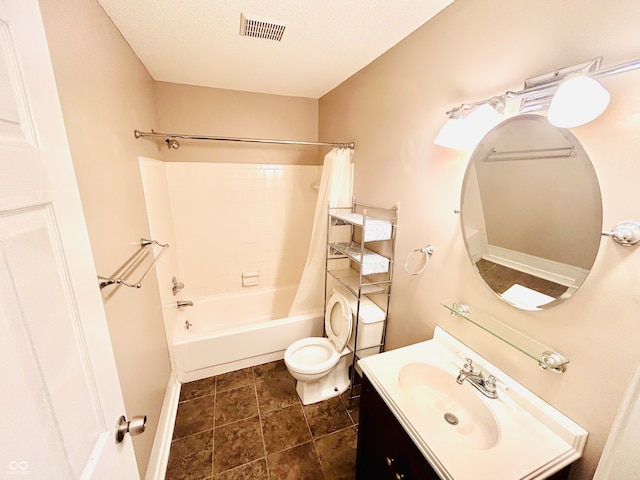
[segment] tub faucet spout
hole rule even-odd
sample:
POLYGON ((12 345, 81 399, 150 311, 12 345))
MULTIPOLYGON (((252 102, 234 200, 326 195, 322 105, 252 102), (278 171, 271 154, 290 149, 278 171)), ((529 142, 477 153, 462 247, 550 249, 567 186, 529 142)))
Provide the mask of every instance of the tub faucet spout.
POLYGON ((186 301, 181 300, 177 301, 177 307, 179 308, 183 308, 189 306, 193 306, 193 302, 191 301, 186 301))
POLYGON ((176 296, 178 292, 182 290, 184 287, 184 283, 182 282, 177 281, 176 276, 172 277, 172 291, 174 296, 176 296))

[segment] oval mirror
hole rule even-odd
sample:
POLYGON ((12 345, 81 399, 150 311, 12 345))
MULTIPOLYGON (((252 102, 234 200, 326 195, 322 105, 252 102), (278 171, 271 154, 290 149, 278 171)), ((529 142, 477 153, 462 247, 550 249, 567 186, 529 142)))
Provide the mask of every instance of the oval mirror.
POLYGON ((602 205, 599 184, 592 164, 580 143, 570 131, 550 125, 545 117, 529 114, 508 119, 491 130, 481 141, 472 154, 466 171, 461 194, 461 222, 464 239, 469 256, 483 280, 499 298, 516 307, 526 310, 539 310, 553 306, 569 298, 581 285, 591 269, 599 247, 602 229, 602 205))

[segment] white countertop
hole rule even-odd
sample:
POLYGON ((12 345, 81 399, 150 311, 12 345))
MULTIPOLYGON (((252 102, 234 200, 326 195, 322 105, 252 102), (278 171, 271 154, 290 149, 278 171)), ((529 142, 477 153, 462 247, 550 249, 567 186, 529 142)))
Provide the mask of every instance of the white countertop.
POLYGON ((358 364, 417 446, 442 479, 476 480, 480 477, 493 480, 538 479, 546 478, 581 457, 588 434, 584 429, 519 384, 440 328, 436 327, 434 339, 362 359, 358 364), (465 442, 464 433, 456 433, 442 418, 442 424, 433 424, 433 414, 428 419, 417 411, 415 404, 402 389, 399 382, 399 372, 403 366, 416 362, 434 366, 451 375, 451 381, 455 388, 469 389, 461 395, 477 395, 491 412, 499 427, 498 439, 480 447, 465 442), (464 362, 464 358, 472 358, 475 365, 482 365, 484 375, 493 374, 498 380, 498 399, 491 399, 483 395, 467 382, 457 386, 455 380, 464 362))

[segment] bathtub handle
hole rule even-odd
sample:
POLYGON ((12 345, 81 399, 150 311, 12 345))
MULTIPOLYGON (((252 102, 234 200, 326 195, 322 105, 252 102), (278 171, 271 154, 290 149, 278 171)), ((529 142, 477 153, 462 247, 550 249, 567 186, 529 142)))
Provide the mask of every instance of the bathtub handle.
POLYGON ((189 306, 193 306, 193 302, 192 301, 188 301, 180 300, 176 302, 178 308, 183 308, 189 306))
POLYGON ((184 283, 182 282, 178 282, 175 276, 173 276, 172 279, 172 291, 174 296, 176 296, 178 292, 182 290, 184 287, 184 283))

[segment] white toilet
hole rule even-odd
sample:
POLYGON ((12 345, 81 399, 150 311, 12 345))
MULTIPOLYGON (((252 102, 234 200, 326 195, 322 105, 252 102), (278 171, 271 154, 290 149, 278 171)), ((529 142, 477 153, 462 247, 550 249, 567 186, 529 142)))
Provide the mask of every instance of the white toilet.
MULTIPOLYGON (((354 318, 356 297, 343 287, 335 287, 327 303, 325 318, 325 330, 327 337, 310 337, 299 340, 290 345, 285 351, 284 360, 289 372, 296 380, 296 390, 303 404, 308 405, 339 395, 348 389, 350 384, 349 373, 354 345, 354 318)), ((364 296, 360 304, 360 324, 358 330, 358 347, 378 345, 382 338, 384 312, 364 296)), ((369 354, 377 353, 377 348, 373 349, 369 354)))

